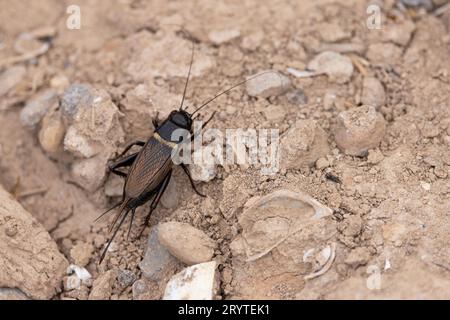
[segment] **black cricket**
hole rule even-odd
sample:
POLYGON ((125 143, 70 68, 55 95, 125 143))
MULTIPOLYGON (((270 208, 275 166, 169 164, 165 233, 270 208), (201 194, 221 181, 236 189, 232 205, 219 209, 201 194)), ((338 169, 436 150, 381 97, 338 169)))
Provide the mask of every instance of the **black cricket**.
MULTIPOLYGON (((151 214, 156 208, 171 178, 173 167, 171 156, 173 148, 184 141, 171 141, 173 131, 181 128, 190 132, 193 140, 192 127, 195 114, 215 99, 248 81, 271 71, 264 72, 251 77, 235 85, 216 95, 202 104, 191 113, 187 112, 183 107, 194 57, 194 42, 193 44, 190 64, 181 103, 179 108, 172 111, 168 117, 160 124, 157 120, 153 119, 154 133, 147 141, 135 141, 129 144, 120 155, 109 164, 110 172, 125 178, 122 201, 117 204, 99 216, 97 220, 113 209, 120 207, 109 228, 109 232, 114 231, 100 257, 99 264, 102 262, 112 241, 128 215, 131 211, 131 216, 128 233, 129 236, 137 208, 150 201, 150 209, 139 234, 139 238, 148 224, 151 214), (134 146, 142 147, 139 151, 126 156, 124 155, 134 146), (129 167, 128 174, 118 169, 129 167)), ((195 192, 201 196, 206 197, 197 190, 189 171, 185 164, 180 164, 188 177, 195 192)), ((212 120, 214 114, 203 124, 202 129, 212 120)))

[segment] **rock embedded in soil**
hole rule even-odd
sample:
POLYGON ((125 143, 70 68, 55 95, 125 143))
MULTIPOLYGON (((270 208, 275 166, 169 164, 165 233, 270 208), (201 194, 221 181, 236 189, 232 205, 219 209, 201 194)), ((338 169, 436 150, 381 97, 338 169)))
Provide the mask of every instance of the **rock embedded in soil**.
POLYGON ((373 43, 369 45, 366 55, 369 60, 373 63, 389 64, 393 64, 401 58, 402 54, 402 49, 396 45, 391 43, 373 43))
POLYGON ((79 266, 82 267, 86 266, 89 262, 92 256, 94 249, 94 247, 90 244, 82 242, 81 242, 77 244, 70 250, 70 255, 74 263, 79 266))
POLYGON ((310 61, 308 65, 308 69, 315 72, 317 74, 326 74, 331 82, 334 82, 340 84, 346 83, 350 81, 353 73, 354 69, 351 59, 348 57, 339 53, 331 51, 324 51, 316 56, 310 61))
POLYGON ((76 83, 69 86, 64 92, 61 98, 61 108, 64 115, 71 117, 75 115, 80 107, 91 104, 93 99, 93 91, 92 93, 93 88, 89 85, 85 84, 80 84, 76 83))
POLYGON ((6 94, 18 84, 21 82, 24 77, 26 73, 26 68, 20 65, 16 66, 13 66, 7 69, 0 74, 0 97, 4 96, 6 94))
POLYGON ((379 145, 384 136, 386 128, 386 123, 382 115, 372 106, 361 106, 340 113, 337 120, 337 124, 334 130, 335 141, 340 150, 349 155, 359 156, 363 156, 367 154, 368 150, 375 148, 379 145))
POLYGON ((25 106, 22 110, 20 114, 20 118, 23 125, 31 128, 35 128, 40 122, 44 117, 51 107, 55 105, 58 101, 58 97, 56 91, 52 89, 48 89, 39 93, 32 98, 27 102, 25 106))
POLYGON ((285 169, 298 169, 307 166, 313 166, 318 159, 327 155, 330 151, 325 131, 317 125, 316 121, 310 120, 299 120, 281 136, 281 153, 280 155, 281 167, 285 169))
POLYGON ((196 264, 186 268, 172 277, 166 287, 163 299, 166 300, 213 300, 216 295, 218 287, 217 268, 217 264, 214 260, 210 262, 196 264))
POLYGON ((371 255, 369 249, 365 247, 358 247, 354 249, 353 249, 346 258, 345 261, 346 264, 352 266, 350 267, 356 268, 363 265, 366 265, 370 259, 371 255))
POLYGON ((175 222, 167 222, 158 225, 158 238, 161 244, 174 256, 182 262, 188 265, 192 265, 204 262, 210 261, 214 254, 214 250, 216 246, 215 242, 202 231, 193 227, 187 223, 175 222))
POLYGON ((77 157, 84 158, 89 158, 99 153, 102 147, 100 143, 92 141, 86 137, 80 134, 77 129, 73 126, 68 128, 68 129, 64 138, 64 149, 70 152, 77 157))
MULTIPOLYGON (((253 261, 262 257, 267 254, 282 243, 304 229, 314 230, 320 219, 331 215, 333 211, 305 193, 286 190, 282 189, 261 197, 256 197, 252 198, 245 204, 243 213, 239 217, 239 224, 242 228, 242 233, 235 238, 230 246, 236 255, 242 254, 246 257, 246 261, 253 261)), ((302 243, 303 246, 308 244, 302 243)))
POLYGON ((117 279, 119 284, 121 288, 126 288, 133 284, 136 281, 137 277, 135 273, 129 270, 119 270, 118 273, 117 279))
POLYGON ((29 300, 29 299, 21 290, 13 288, 0 288, 0 301, 20 300, 29 300))
POLYGON ((109 270, 102 274, 95 280, 93 284, 92 289, 89 295, 89 300, 109 300, 112 292, 112 288, 117 276, 117 272, 114 270, 109 270))
POLYGON ((36 299, 49 299, 55 296, 59 289, 68 264, 67 260, 64 257, 58 250, 57 246, 45 229, 18 203, 0 186, 0 267, 0 287, 17 288, 31 298, 36 299))
POLYGON ((381 82, 377 78, 373 77, 365 77, 363 81, 363 85, 361 98, 361 102, 366 105, 373 106, 378 109, 385 104, 386 96, 384 88, 381 82))
POLYGON ((162 246, 159 240, 159 226, 156 226, 151 229, 148 240, 147 244, 147 248, 144 256, 142 260, 139 264, 139 267, 144 277, 151 280, 156 281, 160 281, 165 277, 166 273, 174 269, 177 264, 177 261, 169 252, 164 246, 162 246))
POLYGON ((55 153, 59 148, 61 144, 64 137, 65 131, 65 127, 60 114, 59 110, 51 110, 43 117, 41 128, 39 132, 38 138, 42 148, 47 152, 51 153, 55 153))
POLYGON ((406 20, 408 21, 401 22, 400 24, 390 25, 386 27, 383 33, 383 40, 392 42, 398 45, 402 46, 406 46, 409 42, 415 29, 415 25, 412 21, 406 20))
POLYGON ((321 37, 325 42, 335 42, 340 41, 351 38, 351 32, 346 31, 339 26, 339 24, 333 23, 325 23, 318 26, 318 30, 321 37))
POLYGON ((277 96, 282 94, 289 90, 291 86, 291 82, 289 78, 280 73, 276 71, 272 70, 273 71, 263 71, 257 74, 251 76, 247 78, 256 77, 246 82, 246 88, 248 95, 257 97, 266 98, 273 96, 277 96), (254 77, 259 74, 261 74, 260 76, 254 77))

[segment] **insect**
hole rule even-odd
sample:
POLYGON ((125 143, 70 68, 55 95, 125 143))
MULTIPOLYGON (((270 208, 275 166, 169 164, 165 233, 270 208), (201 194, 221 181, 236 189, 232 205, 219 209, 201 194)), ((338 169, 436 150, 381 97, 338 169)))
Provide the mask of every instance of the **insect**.
MULTIPOLYGON (((149 222, 150 216, 157 206, 170 181, 174 164, 171 158, 172 150, 183 141, 171 141, 172 133, 178 129, 184 129, 192 134, 193 116, 215 99, 254 78, 270 71, 264 72, 251 77, 217 94, 203 103, 191 113, 183 108, 194 58, 194 43, 192 43, 192 54, 180 107, 172 111, 166 119, 161 123, 153 119, 154 133, 147 141, 135 141, 129 144, 123 151, 109 166, 111 172, 125 178, 122 200, 97 218, 97 220, 115 208, 119 208, 109 228, 109 233, 113 232, 104 249, 98 263, 102 262, 111 243, 127 217, 131 212, 131 217, 128 232, 129 236, 137 208, 150 201, 150 209, 145 218, 143 226, 139 234, 141 236, 149 222), (140 151, 128 155, 124 155, 134 146, 141 146, 140 151), (128 173, 118 170, 129 166, 128 173)), ((197 194, 204 197, 197 189, 186 165, 182 163, 180 165, 188 177, 192 187, 197 194)), ((215 113, 202 125, 202 129, 211 121, 215 113)))

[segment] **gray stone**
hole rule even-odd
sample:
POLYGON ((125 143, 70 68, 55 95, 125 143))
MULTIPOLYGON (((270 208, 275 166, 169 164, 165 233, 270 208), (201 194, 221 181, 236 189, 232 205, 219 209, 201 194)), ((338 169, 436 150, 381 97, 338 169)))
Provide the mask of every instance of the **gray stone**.
POLYGON ((147 245, 147 249, 144 256, 143 260, 139 264, 139 268, 141 269, 143 276, 151 280, 160 281, 164 276, 166 270, 177 263, 176 259, 167 251, 165 247, 160 244, 158 234, 158 227, 153 227, 150 232, 147 245))
POLYGON ((58 101, 58 97, 56 91, 52 89, 48 89, 38 94, 29 101, 22 110, 20 114, 20 118, 23 125, 33 128, 41 121, 51 107, 58 101))
POLYGON ((92 92, 92 88, 88 85, 82 84, 72 84, 65 90, 61 98, 61 107, 64 114, 68 116, 74 116, 76 113, 79 106, 83 104, 88 104, 92 103, 93 96, 92 92))
POLYGON ((131 285, 136 281, 137 277, 135 273, 129 270, 120 270, 119 269, 117 278, 120 286, 123 288, 125 288, 131 285))
POLYGON ((385 104, 386 97, 384 88, 381 82, 377 78, 373 77, 364 77, 363 84, 361 100, 362 103, 368 105, 373 106, 378 109, 385 104))

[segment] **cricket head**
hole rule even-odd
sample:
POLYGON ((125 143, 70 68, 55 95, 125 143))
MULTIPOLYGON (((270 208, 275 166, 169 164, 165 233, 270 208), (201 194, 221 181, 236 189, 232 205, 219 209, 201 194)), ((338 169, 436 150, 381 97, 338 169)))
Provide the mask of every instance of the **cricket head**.
POLYGON ((185 129, 189 131, 191 131, 192 125, 192 118, 190 114, 184 110, 175 110, 170 113, 169 117, 169 121, 173 123, 179 127, 185 129))

